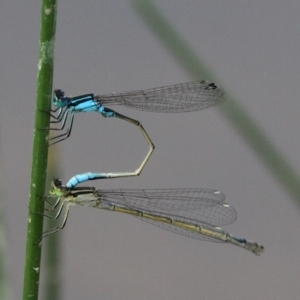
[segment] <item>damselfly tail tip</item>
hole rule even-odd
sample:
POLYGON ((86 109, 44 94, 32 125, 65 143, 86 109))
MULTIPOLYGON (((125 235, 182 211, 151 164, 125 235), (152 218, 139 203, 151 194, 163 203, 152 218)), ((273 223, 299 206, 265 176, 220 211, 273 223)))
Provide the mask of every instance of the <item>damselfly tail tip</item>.
POLYGON ((232 243, 254 253, 255 255, 260 256, 260 254, 264 252, 265 248, 261 245, 253 241, 242 238, 237 237, 230 234, 229 234, 231 243, 232 243))
POLYGON ((246 248, 252 252, 256 255, 259 256, 263 253, 265 249, 264 246, 254 242, 247 241, 247 243, 246 248))

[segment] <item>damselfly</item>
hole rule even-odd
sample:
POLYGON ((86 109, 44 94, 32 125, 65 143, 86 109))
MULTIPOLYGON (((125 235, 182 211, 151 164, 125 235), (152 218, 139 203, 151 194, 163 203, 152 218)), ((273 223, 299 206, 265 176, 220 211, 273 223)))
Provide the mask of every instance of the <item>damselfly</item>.
POLYGON ((138 122, 105 107, 107 105, 123 105, 134 109, 146 111, 174 113, 196 111, 211 107, 221 103, 225 100, 226 95, 222 87, 218 86, 214 83, 206 81, 197 81, 187 83, 161 87, 152 89, 102 95, 87 94, 74 97, 66 97, 64 91, 58 89, 54 91, 52 104, 57 108, 51 110, 51 116, 55 119, 50 123, 60 123, 61 125, 56 128, 48 128, 51 130, 56 130, 63 131, 70 115, 67 127, 64 133, 55 136, 48 139, 54 141, 50 145, 57 143, 69 137, 71 133, 75 113, 84 112, 96 112, 100 113, 105 117, 116 117, 134 123, 138 122))
POLYGON ((223 230, 219 226, 233 223, 237 217, 236 212, 231 206, 224 202, 225 198, 224 194, 216 190, 206 189, 167 189, 139 190, 129 189, 97 190, 91 187, 78 187, 70 189, 62 185, 61 181, 58 179, 52 183, 52 189, 49 196, 58 196, 56 203, 47 210, 52 212, 59 206, 58 211, 54 219, 58 219, 65 206, 65 213, 62 224, 58 227, 50 229, 44 232, 42 238, 50 235, 63 229, 66 224, 70 207, 74 205, 93 207, 132 215, 142 220, 170 231, 196 239, 217 242, 226 242, 246 249, 259 256, 264 250, 263 246, 252 241, 237 237, 223 230))

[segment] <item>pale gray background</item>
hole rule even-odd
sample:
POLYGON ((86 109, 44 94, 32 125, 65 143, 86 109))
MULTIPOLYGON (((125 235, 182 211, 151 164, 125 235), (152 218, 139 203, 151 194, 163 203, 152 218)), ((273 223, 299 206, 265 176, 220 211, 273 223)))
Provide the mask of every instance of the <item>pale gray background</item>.
MULTIPOLYGON (((141 177, 92 182, 97 188, 176 188, 201 187, 218 189, 225 193, 227 200, 238 211, 238 220, 232 225, 225 227, 228 231, 262 243, 267 250, 260 258, 235 246, 194 240, 165 231, 131 217, 85 208, 73 208, 68 223, 63 233, 62 262, 64 287, 62 299, 231 299, 297 299, 299 295, 299 260, 300 232, 299 209, 217 108, 187 114, 165 115, 118 108, 117 110, 141 121, 157 147, 141 177)), ((211 68, 216 76, 215 80, 236 97, 299 172, 300 127, 299 118, 299 88, 300 4, 298 0, 290 1, 177 1, 160 0, 157 4, 179 31, 211 68)), ((69 1, 59 2, 55 51, 54 87, 64 89, 69 96, 87 93, 106 93, 148 88, 193 80, 165 50, 136 13, 129 1, 69 1)), ((1 167, 2 209, 4 213, 8 271, 14 298, 20 299, 22 295, 26 225, 31 163, 40 16, 40 1, 2 1, 0 10, 1 60, 0 82, 1 104, 1 167)), ((73 135, 69 140, 59 145, 57 151, 62 159, 60 177, 65 181, 77 173, 88 171, 108 172, 135 170, 148 149, 138 129, 117 120, 104 119, 98 114, 76 115, 73 135)))

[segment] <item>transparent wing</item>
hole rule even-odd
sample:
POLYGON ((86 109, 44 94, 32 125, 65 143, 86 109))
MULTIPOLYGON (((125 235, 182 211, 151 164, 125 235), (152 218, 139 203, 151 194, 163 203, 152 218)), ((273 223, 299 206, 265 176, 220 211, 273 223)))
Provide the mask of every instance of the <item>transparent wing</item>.
POLYGON ((101 200, 130 207, 136 209, 148 210, 151 209, 161 209, 169 211, 182 210, 196 210, 217 205, 223 203, 225 199, 225 195, 217 190, 207 189, 195 189, 191 188, 189 189, 123 189, 101 190, 97 190, 97 195, 101 200))
MULTIPOLYGON (((225 196, 219 191, 207 189, 155 189, 145 190, 122 189, 118 190, 97 190, 97 196, 103 201, 126 207, 132 209, 150 213, 161 216, 171 217, 186 222, 196 222, 198 224, 214 226, 224 225, 233 223, 237 219, 236 211, 230 206, 224 202, 225 196)), ((168 224, 164 224, 160 227, 164 227, 168 224)), ((156 221, 152 222, 156 225, 156 221)), ((151 223, 151 221, 147 220, 146 221, 151 223)))
POLYGON ((185 112, 201 110, 207 108, 220 104, 227 98, 223 88, 211 82, 205 81, 196 81, 187 83, 144 90, 110 94, 108 95, 99 95, 95 96, 96 100, 103 105, 122 105, 130 107, 134 109, 147 111, 160 112, 185 112))
POLYGON ((214 233, 218 233, 218 237, 220 234, 224 236, 229 234, 221 228, 215 227, 217 226, 228 224, 234 222, 236 219, 236 212, 231 206, 227 205, 225 207, 221 205, 218 205, 213 207, 203 210, 197 212, 195 211, 182 211, 177 214, 158 213, 162 217, 171 218, 177 221, 192 225, 199 226, 206 231, 206 234, 203 234, 194 230, 190 230, 186 228, 174 225, 170 223, 160 222, 155 220, 138 217, 139 219, 156 226, 175 233, 189 237, 194 239, 203 240, 214 242, 225 242, 225 240, 219 239, 215 237, 214 233))

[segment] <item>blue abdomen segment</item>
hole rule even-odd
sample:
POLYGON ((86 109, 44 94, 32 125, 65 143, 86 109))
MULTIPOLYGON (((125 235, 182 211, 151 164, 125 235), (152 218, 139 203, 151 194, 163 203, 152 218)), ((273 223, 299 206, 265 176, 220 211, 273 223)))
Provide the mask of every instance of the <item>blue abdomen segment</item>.
POLYGON ((98 112, 99 112, 105 117, 114 117, 116 113, 115 112, 115 111, 108 108, 104 106, 100 106, 102 107, 99 107, 98 112))
POLYGON ((79 183, 87 181, 92 180, 102 179, 109 178, 109 175, 106 173, 96 173, 86 172, 88 173, 79 174, 71 178, 66 185, 67 188, 72 188, 79 184, 79 183))

